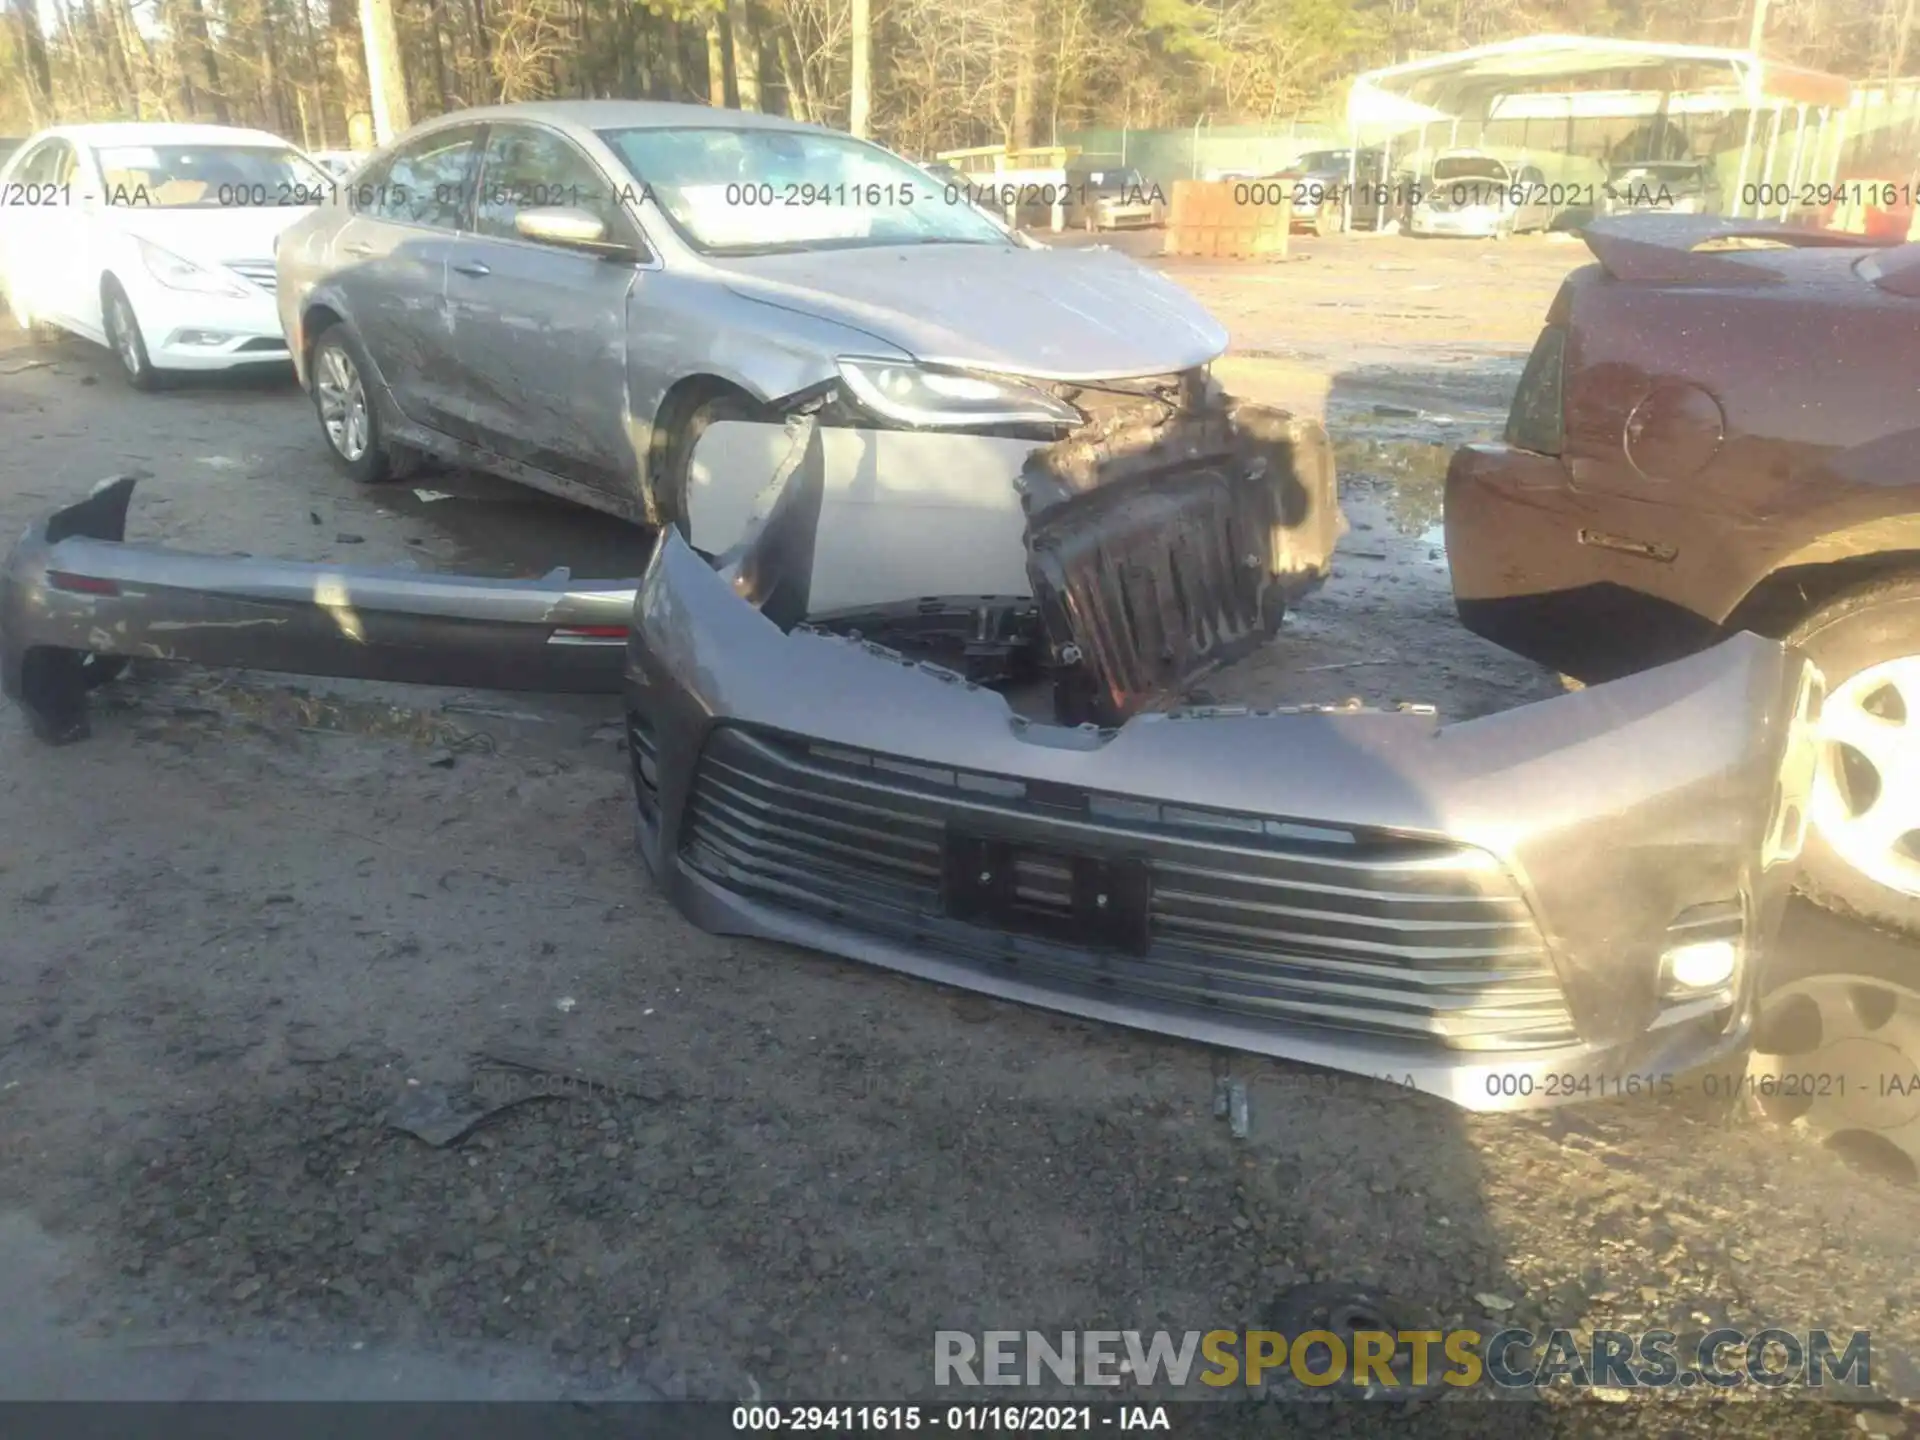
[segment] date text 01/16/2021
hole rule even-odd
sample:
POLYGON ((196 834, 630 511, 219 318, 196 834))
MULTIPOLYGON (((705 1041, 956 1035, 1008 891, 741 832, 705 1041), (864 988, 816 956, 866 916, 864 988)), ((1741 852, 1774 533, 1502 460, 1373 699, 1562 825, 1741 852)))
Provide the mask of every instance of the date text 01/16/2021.
POLYGON ((739 1405, 732 1410, 732 1429, 737 1433, 786 1434, 841 1434, 906 1432, 1068 1434, 1110 1431, 1172 1433, 1173 1427, 1167 1405, 1077 1405, 967 1404, 941 1407, 910 1405, 739 1405))

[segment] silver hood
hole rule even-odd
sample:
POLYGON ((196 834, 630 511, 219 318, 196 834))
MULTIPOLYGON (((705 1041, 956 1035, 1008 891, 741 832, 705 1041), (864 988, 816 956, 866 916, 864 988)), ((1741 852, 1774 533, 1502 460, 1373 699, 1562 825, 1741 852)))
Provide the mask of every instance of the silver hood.
POLYGON ((704 260, 738 295, 847 325, 890 342, 924 363, 951 365, 1052 380, 1090 380, 1170 373, 1209 363, 1229 344, 1226 330, 1183 289, 1114 250, 1031 249, 994 245, 929 244, 704 260))

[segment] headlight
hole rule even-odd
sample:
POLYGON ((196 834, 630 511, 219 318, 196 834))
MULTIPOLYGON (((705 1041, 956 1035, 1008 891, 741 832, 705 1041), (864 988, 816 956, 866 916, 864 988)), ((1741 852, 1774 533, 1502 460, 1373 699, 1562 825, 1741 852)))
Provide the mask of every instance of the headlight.
POLYGON ((244 299, 248 292, 237 283, 137 237, 135 242, 148 273, 162 285, 172 289, 207 294, 215 294, 244 299))
POLYGON ((912 364, 856 357, 839 359, 839 372, 857 401, 877 415, 903 425, 933 429, 1004 424, 1080 424, 1085 418, 1077 409, 1026 383, 959 371, 924 368, 912 364))

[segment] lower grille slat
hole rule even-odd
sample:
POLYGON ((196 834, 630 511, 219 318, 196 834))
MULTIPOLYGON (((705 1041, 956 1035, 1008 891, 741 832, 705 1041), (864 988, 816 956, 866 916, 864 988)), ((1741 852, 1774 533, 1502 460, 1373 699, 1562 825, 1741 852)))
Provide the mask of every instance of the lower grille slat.
POLYGON ((275 263, 271 260, 258 261, 228 261, 226 267, 270 294, 277 291, 277 271, 275 263))
POLYGON ((1543 939, 1514 880, 1487 854, 1441 840, 1354 830, 1339 842, 1277 838, 1262 817, 1223 815, 1092 796, 1083 814, 1064 813, 1057 793, 1031 806, 1021 783, 723 725, 711 733, 698 765, 679 843, 688 867, 732 892, 870 934, 911 943, 1041 985, 1473 1050, 1512 1050, 1569 1043, 1577 1037, 1543 939), (1032 934, 949 916, 942 895, 948 831, 1004 836, 1014 845, 1009 924, 1026 915, 1057 924, 1073 916, 1074 876, 1069 857, 1144 864, 1150 878, 1145 953, 1106 952, 1043 929, 1032 934))

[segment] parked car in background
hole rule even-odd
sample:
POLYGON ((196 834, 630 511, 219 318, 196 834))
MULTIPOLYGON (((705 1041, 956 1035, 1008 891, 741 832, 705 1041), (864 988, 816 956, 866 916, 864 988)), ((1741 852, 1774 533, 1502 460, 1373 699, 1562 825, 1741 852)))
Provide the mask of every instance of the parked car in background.
POLYGON ((0 209, 0 288, 17 325, 52 325, 112 348, 132 386, 151 389, 170 372, 222 370, 289 359, 274 299, 274 239, 330 195, 333 181, 298 149, 271 133, 230 127, 164 123, 64 126, 35 135, 0 172, 12 203, 0 209))
POLYGON ((1167 219, 1167 196, 1156 184, 1146 179, 1136 167, 1090 169, 1070 168, 1067 173, 1067 197, 1063 209, 1063 224, 1091 232, 1164 226, 1167 219))
MULTIPOLYGON (((417 126, 360 172, 346 196, 289 231, 278 250, 280 309, 330 450, 347 473, 370 483, 392 474, 396 453, 447 455, 639 522, 690 526, 695 545, 723 548, 690 513, 695 446, 708 427, 834 396, 838 412, 926 436, 1083 426, 1085 385, 1140 391, 1207 364, 1226 348, 1226 331, 1178 285, 1113 251, 1033 248, 971 206, 931 203, 927 173, 875 144, 777 117, 661 103, 609 101, 518 105, 465 111, 417 126), (777 204, 794 186, 845 198, 834 204, 777 204)), ((929 477, 899 477, 904 489, 926 488, 929 477)), ((923 450, 903 463, 934 464, 923 450)))
POLYGON ((1351 186, 1354 207, 1353 228, 1377 228, 1381 218, 1379 198, 1372 192, 1382 185, 1381 152, 1376 149, 1363 150, 1333 149, 1305 153, 1274 177, 1289 182, 1289 201, 1292 206, 1292 228, 1327 235, 1338 232, 1346 217, 1345 203, 1351 186))
POLYGON ((1881 248, 1856 238, 1762 222, 1680 216, 1596 220, 1585 235, 1598 263, 1576 271, 1559 290, 1515 396, 1504 443, 1466 447, 1453 459, 1446 491, 1446 541, 1460 617, 1473 631, 1580 680, 1601 680, 1688 654, 1742 628, 1789 640, 1816 661, 1828 684, 1805 862, 1805 888, 1828 905, 1885 926, 1920 934, 1920 465, 1920 408, 1920 244, 1881 248))
POLYGON ((372 157, 373 152, 342 150, 322 150, 310 152, 311 158, 336 179, 345 181, 364 163, 372 157))
POLYGON ((1503 239, 1515 234, 1549 229, 1555 217, 1550 188, 1540 167, 1525 164, 1512 168, 1496 157, 1474 150, 1449 150, 1436 156, 1409 212, 1408 232, 1418 237, 1447 236, 1503 239))
POLYGON ((1601 215, 1612 215, 1643 212, 1719 214, 1723 208, 1717 165, 1711 160, 1628 162, 1610 166, 1597 209, 1601 215))

